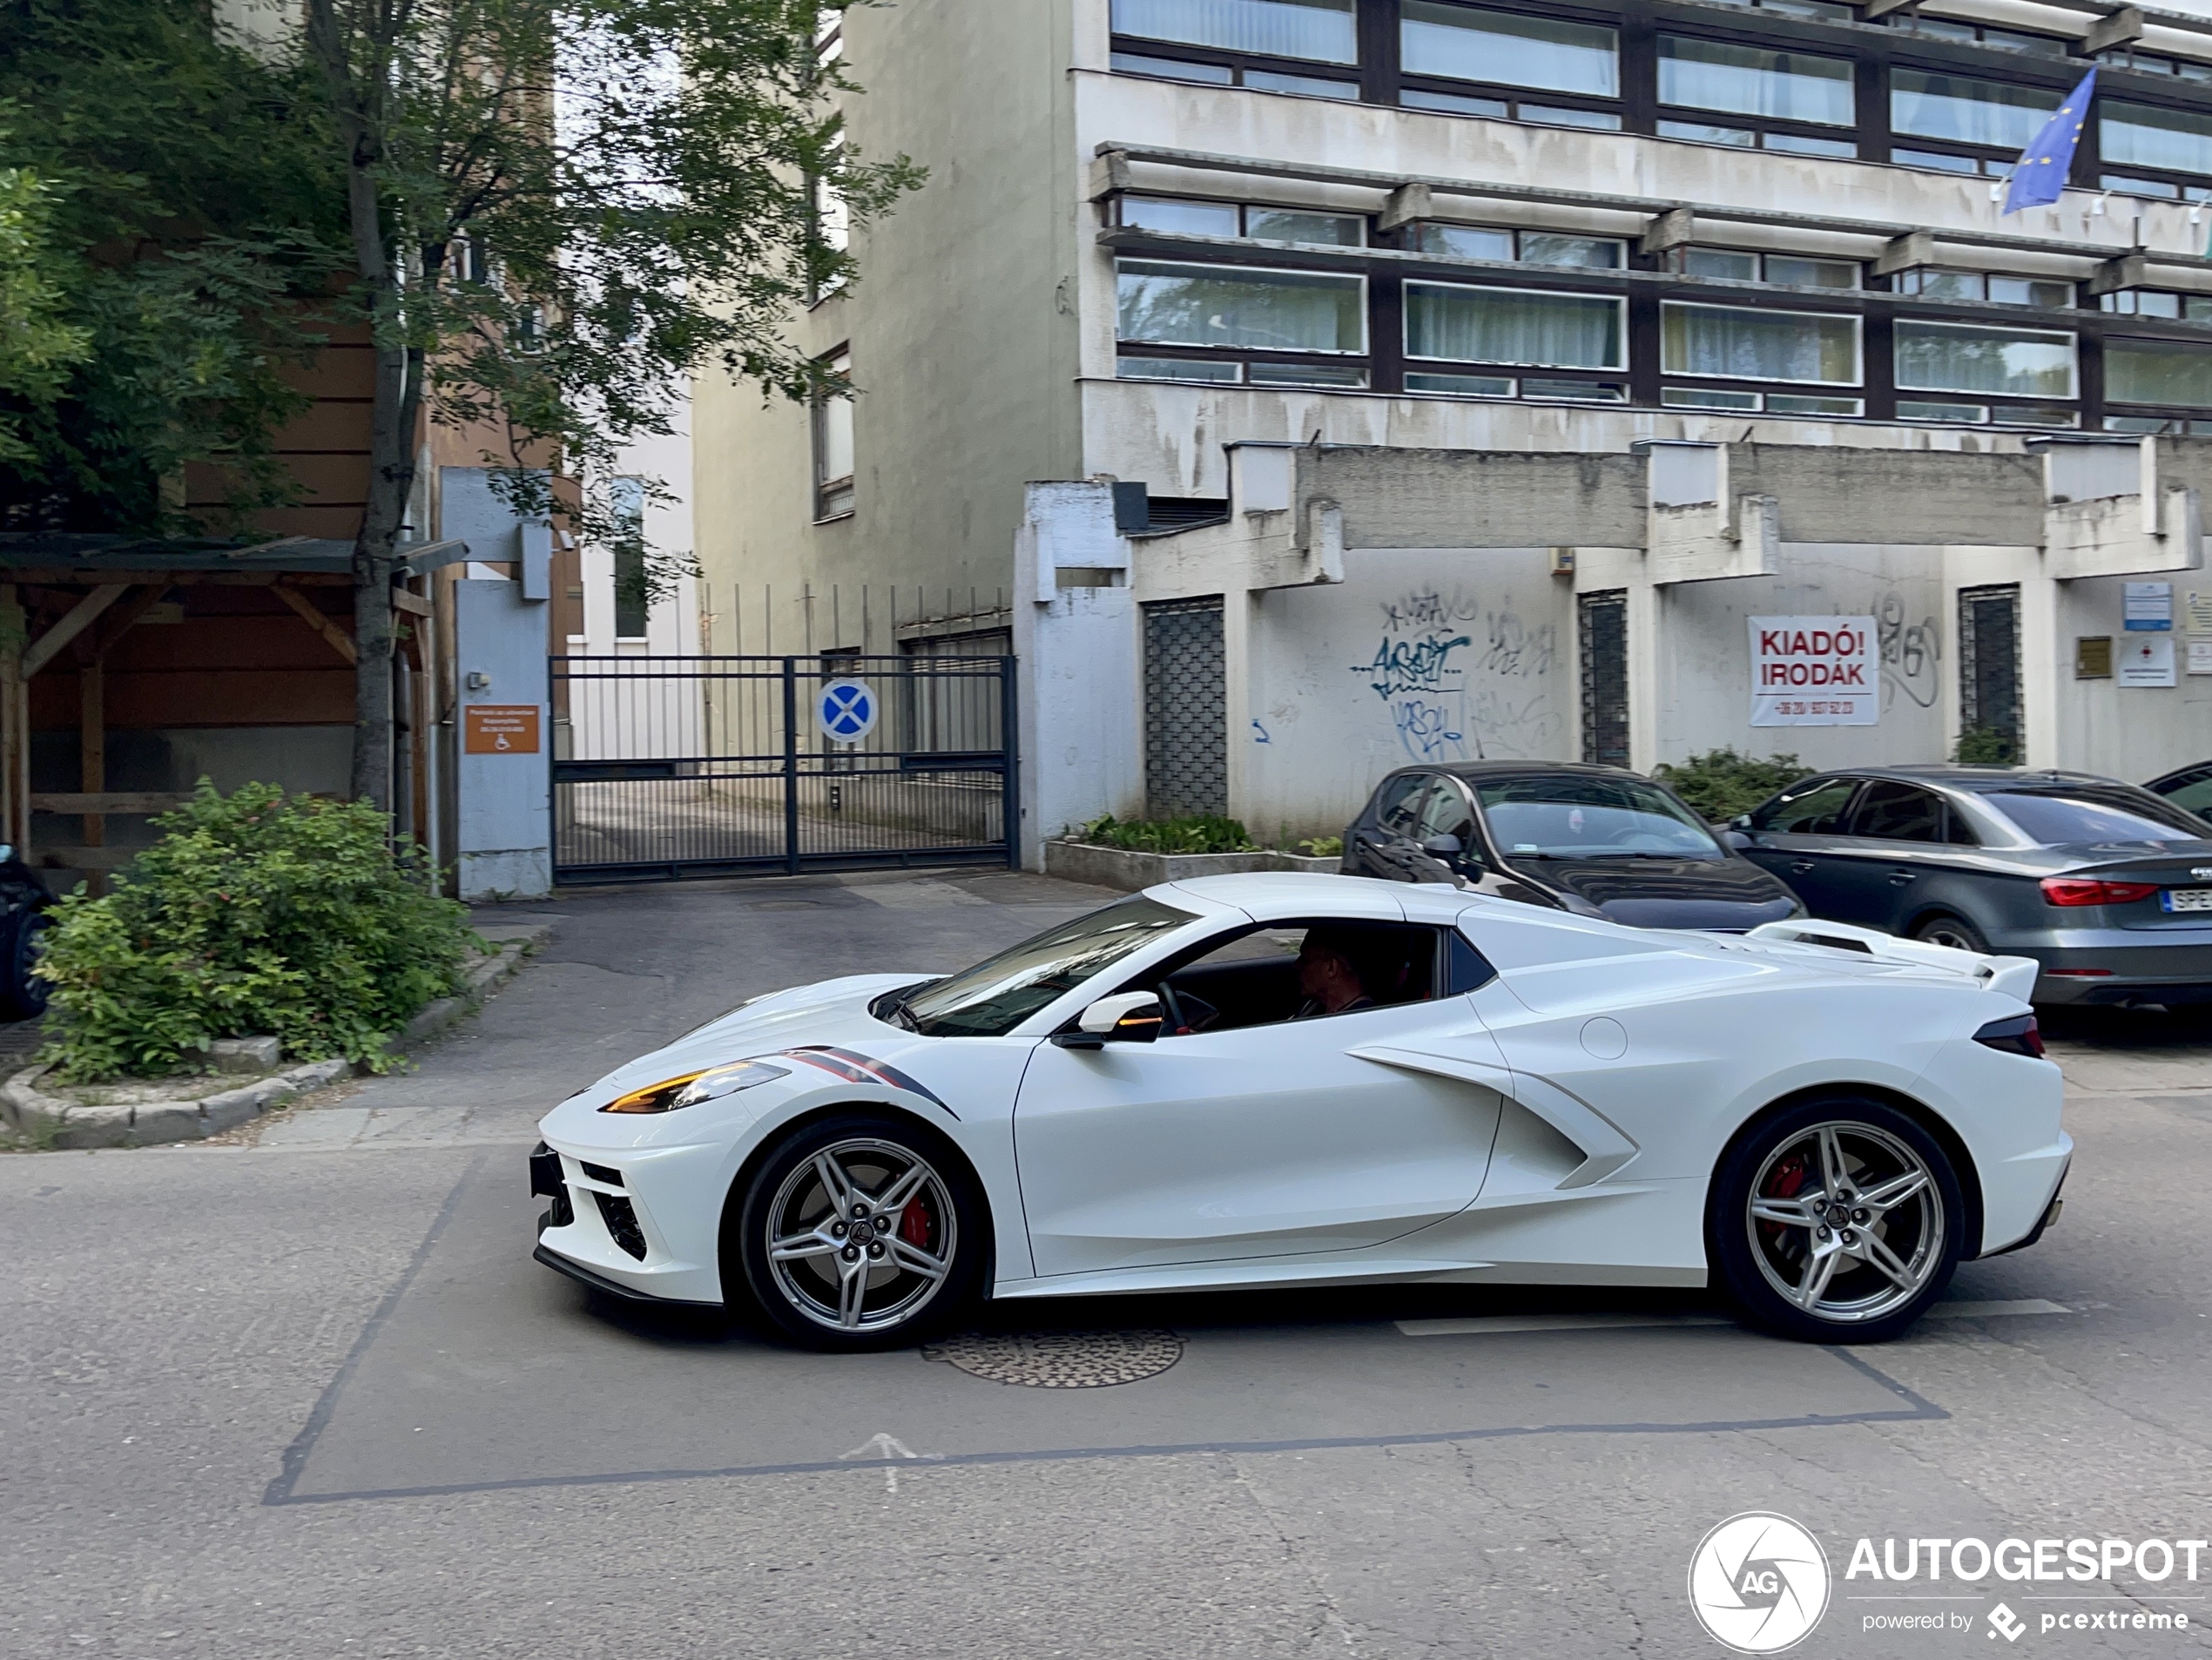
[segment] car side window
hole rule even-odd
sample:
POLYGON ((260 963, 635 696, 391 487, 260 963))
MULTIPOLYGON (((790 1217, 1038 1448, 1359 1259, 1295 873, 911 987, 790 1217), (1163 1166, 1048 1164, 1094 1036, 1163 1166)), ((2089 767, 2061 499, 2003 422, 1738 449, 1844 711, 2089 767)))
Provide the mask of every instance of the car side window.
POLYGON ((1858 779, 1814 779, 1786 790, 1750 814, 1750 827, 1755 832, 1794 834, 1838 834, 1844 821, 1845 812, 1858 785, 1858 779))
POLYGON ((1436 999, 1468 980, 1478 986, 1489 977, 1487 963, 1463 940, 1456 955, 1449 931, 1426 925, 1334 919, 1270 923, 1217 936, 1121 989, 1154 989, 1167 1011, 1161 1039, 1293 1022, 1436 999))
POLYGON ((2202 817, 2212 814, 2212 772, 2194 779, 2165 793, 2165 799, 2185 810, 2202 817))
POLYGON ((1377 799, 1377 825, 1385 833, 1410 838, 1416 836, 1425 795, 1433 780, 1433 774, 1412 773, 1386 780, 1377 799))
POLYGON ((1869 785, 1851 814, 1850 834, 1895 841, 1936 843, 1944 841, 1946 809, 1941 799, 1925 789, 1896 781, 1882 780, 1869 785))
POLYGON ((1448 835, 1458 838, 1464 851, 1474 853, 1476 844, 1474 803, 1465 788, 1451 778, 1440 776, 1423 804, 1414 839, 1422 842, 1437 836, 1448 835))

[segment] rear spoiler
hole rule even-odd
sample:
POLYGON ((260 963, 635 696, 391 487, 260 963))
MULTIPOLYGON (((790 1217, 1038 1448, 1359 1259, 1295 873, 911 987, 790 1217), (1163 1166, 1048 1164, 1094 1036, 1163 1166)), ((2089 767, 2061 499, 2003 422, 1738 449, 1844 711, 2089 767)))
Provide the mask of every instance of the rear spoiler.
POLYGON ((2040 967, 2033 959, 1974 953, 1918 941, 1904 940, 1872 928, 1821 920, 1804 919, 1761 924, 1749 930, 1746 937, 1822 947, 1865 955, 1879 960, 1936 967, 1973 976, 1990 989, 2029 1002, 2040 967))

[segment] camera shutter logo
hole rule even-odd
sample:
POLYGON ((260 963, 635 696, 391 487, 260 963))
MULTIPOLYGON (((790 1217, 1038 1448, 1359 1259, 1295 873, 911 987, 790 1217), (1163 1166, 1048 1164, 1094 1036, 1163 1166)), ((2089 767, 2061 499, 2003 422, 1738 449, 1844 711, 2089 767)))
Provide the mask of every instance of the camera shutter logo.
POLYGON ((1689 1598, 1700 1623, 1716 1641, 1737 1653, 1770 1655, 1791 1648, 1811 1632, 1829 1605, 1831 1580, 1830 1566, 1817 1539, 1799 1523, 1775 1514, 1753 1512, 1730 1518, 1709 1531, 1694 1553, 1689 1576, 1689 1598))

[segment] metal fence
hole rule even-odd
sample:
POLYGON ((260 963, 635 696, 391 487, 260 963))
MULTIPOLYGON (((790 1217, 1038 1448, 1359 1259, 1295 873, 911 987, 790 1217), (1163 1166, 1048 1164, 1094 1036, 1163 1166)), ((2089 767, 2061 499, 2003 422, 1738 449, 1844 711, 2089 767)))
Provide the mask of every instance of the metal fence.
POLYGON ((1014 658, 1006 656, 873 655, 839 652, 805 657, 556 657, 550 660, 555 732, 551 775, 555 878, 570 883, 863 867, 971 864, 1018 866, 1014 658))

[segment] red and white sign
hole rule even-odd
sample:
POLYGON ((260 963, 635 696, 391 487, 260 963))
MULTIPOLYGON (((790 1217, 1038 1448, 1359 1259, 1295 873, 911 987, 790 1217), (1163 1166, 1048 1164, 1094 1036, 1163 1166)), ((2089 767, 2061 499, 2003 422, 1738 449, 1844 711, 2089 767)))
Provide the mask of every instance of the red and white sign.
POLYGON ((1755 617, 1749 618, 1752 690, 1750 725, 1755 727, 1814 725, 1872 725, 1878 721, 1880 693, 1876 624, 1872 617, 1820 616, 1813 617, 1755 617))

